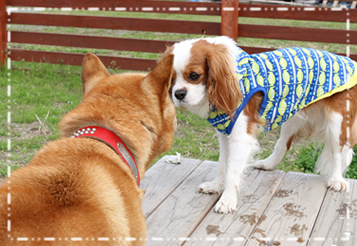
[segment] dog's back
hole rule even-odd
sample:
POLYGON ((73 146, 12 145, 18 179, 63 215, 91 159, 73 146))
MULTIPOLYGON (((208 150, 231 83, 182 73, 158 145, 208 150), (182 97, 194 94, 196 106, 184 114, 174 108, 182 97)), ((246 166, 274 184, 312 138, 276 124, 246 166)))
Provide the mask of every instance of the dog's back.
POLYGON ((115 152, 105 150, 101 144, 88 139, 73 139, 65 138, 55 142, 51 142, 40 151, 29 165, 13 173, 0 189, 1 205, 1 211, 9 210, 9 218, 6 213, 1 213, 1 221, 9 221, 12 225, 1 224, 1 232, 9 229, 8 234, 15 239, 19 237, 36 238, 53 237, 57 240, 62 240, 80 237, 84 240, 88 238, 97 240, 101 237, 116 238, 123 238, 138 235, 146 229, 142 214, 137 212, 140 211, 142 192, 133 181, 130 173, 126 172, 124 168, 113 161, 117 159, 115 152), (7 201, 8 193, 11 194, 11 200, 7 201))
POLYGON ((92 125, 110 130, 123 140, 136 160, 138 172, 142 178, 153 158, 164 151, 168 150, 172 144, 175 126, 175 109, 168 94, 173 58, 169 57, 160 62, 152 72, 147 75, 130 74, 110 76, 98 58, 88 53, 84 61, 82 76, 84 85, 84 97, 81 104, 62 119, 60 127, 63 138, 49 143, 42 148, 28 165, 14 172, 4 182, 0 188, 0 246, 23 243, 23 245, 68 245, 76 241, 76 245, 145 245, 146 231, 145 219, 141 210, 142 190, 138 187, 136 178, 127 164, 118 153, 105 143, 96 139, 85 137, 75 138, 70 136, 77 130, 85 126, 92 125), (132 237, 136 240, 125 240, 132 237))

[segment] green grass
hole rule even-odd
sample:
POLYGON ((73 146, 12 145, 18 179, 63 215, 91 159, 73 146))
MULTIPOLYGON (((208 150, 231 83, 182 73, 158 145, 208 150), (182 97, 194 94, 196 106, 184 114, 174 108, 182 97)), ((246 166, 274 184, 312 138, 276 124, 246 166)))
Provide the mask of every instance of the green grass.
MULTIPOLYGON (((62 115, 72 109, 80 102, 82 87, 80 77, 80 68, 72 66, 27 63, 26 67, 31 69, 27 71, 17 69, 11 71, 11 79, 12 95, 9 103, 3 94, 0 99, 2 103, 0 110, 0 153, 7 153, 7 136, 11 137, 12 141, 11 156, 6 159, 0 159, 0 175, 6 175, 6 165, 10 160, 13 170, 28 163, 39 148, 48 141, 58 138, 58 130, 57 125, 62 115), (21 129, 34 122, 38 121, 36 115, 44 122, 46 129, 50 132, 45 134, 36 129, 35 135, 31 135, 24 139, 21 129), (12 114, 12 122, 16 123, 16 127, 8 132, 6 121, 8 105, 12 114), (45 120, 49 110, 50 112, 46 120, 45 120)), ((174 155, 178 151, 183 157, 217 161, 219 156, 218 140, 213 129, 206 120, 190 113, 179 110, 177 114, 178 128, 172 149, 166 154, 174 155)), ((304 144, 290 150, 278 168, 285 171, 294 171, 311 173, 319 152, 313 144, 304 144)), ((266 158, 271 152, 278 136, 278 130, 261 135, 260 139, 262 150, 259 154, 258 158, 266 158)), ((2 69, 0 75, 0 90, 6 90, 8 74, 6 69, 2 69)), ((354 157, 350 170, 346 175, 350 178, 357 178, 357 157, 354 157)), ((22 62, 14 64, 19 68, 24 67, 22 62)))
POLYGON ((82 87, 80 79, 80 67, 40 64, 35 64, 18 62, 16 65, 18 69, 12 70, 9 77, 7 69, 1 69, 0 74, 0 91, 7 91, 7 86, 11 84, 11 97, 7 98, 7 94, 3 93, 0 96, 0 170, 4 170, 9 161, 14 166, 18 166, 25 165, 32 157, 42 144, 58 137, 58 130, 57 125, 62 116, 80 102, 80 96, 82 87), (7 140, 10 137, 12 141, 12 150, 7 154, 7 140), (11 112, 11 121, 12 123, 9 127, 7 123, 7 111, 11 112), (34 129, 27 127, 31 122, 39 123, 34 129), (30 70, 23 70, 24 66, 30 70))
MULTIPOLYGON (((193 38, 201 37, 203 35, 149 32, 139 31, 113 30, 103 29, 92 29, 68 27, 63 27, 43 26, 43 27, 27 25, 11 25, 10 30, 35 31, 70 34, 79 34, 114 37, 131 38, 154 40, 165 40, 178 41, 193 38)), ((71 15, 87 15, 136 18, 158 19, 167 20, 192 20, 208 22, 220 22, 220 16, 191 15, 177 14, 144 13, 112 11, 86 11, 80 10, 64 12, 53 10, 41 13, 56 13, 71 15)), ((238 38, 238 45, 243 46, 251 46, 273 48, 296 47, 294 46, 314 48, 325 50, 332 52, 342 53, 346 53, 346 45, 342 44, 335 44, 311 42, 293 41, 266 39, 244 38, 238 38)), ((346 22, 310 21, 291 20, 273 19, 259 18, 239 17, 239 24, 271 25, 282 26, 304 27, 315 28, 322 28, 342 30, 346 30, 346 22)), ((11 44, 11 48, 24 48, 36 50, 61 51, 67 52, 84 53, 90 51, 97 54, 106 55, 113 55, 129 57, 156 59, 160 56, 156 54, 149 53, 131 52, 110 50, 61 47, 43 45, 11 44)), ((350 45, 350 53, 357 53, 357 45, 350 45)), ((350 30, 357 30, 357 23, 350 23, 350 30)))
MULTIPOLYGON (((46 64, 40 64, 18 63, 19 69, 25 67, 29 70, 15 70, 11 71, 10 81, 11 87, 11 97, 7 105, 12 113, 12 122, 23 123, 37 121, 36 114, 40 119, 44 119, 49 111, 47 122, 51 130, 55 130, 58 122, 63 113, 71 109, 80 102, 78 95, 82 87, 79 74, 80 70, 76 67, 60 65, 56 66, 50 66, 46 64)), ((3 69, 1 72, 1 81, 6 81, 7 74, 3 69)), ((0 84, 1 88, 5 90, 6 84, 0 84)), ((7 99, 1 98, 5 101, 7 99)))
MULTIPOLYGON (((285 158, 283 162, 277 167, 283 170, 285 169, 290 171, 291 169, 294 171, 308 173, 314 173, 315 164, 319 156, 322 152, 323 146, 321 145, 311 144, 306 146, 300 147, 293 150, 295 158, 289 160, 285 158)), ((357 156, 355 155, 352 160, 352 162, 346 174, 346 178, 357 179, 357 156)), ((354 148, 354 152, 357 152, 357 148, 354 148)))
MULTIPOLYGON (((80 77, 80 67, 34 63, 12 62, 14 67, 9 76, 6 69, 0 70, 0 90, 4 92, 0 94, 0 176, 6 175, 8 163, 13 170, 27 164, 41 146, 48 141, 58 138, 58 129, 57 125, 63 115, 80 103, 82 87, 80 77), (12 143, 12 150, 7 152, 7 140, 10 136, 12 143), (11 84, 11 98, 7 97, 6 93, 8 84, 11 84), (9 127, 7 123, 7 114, 10 110, 12 123, 9 127)), ((213 129, 206 120, 202 119, 188 112, 178 111, 177 115, 178 123, 178 130, 175 136, 173 148, 167 154, 181 153, 182 157, 217 161, 219 156, 218 140, 213 129)), ((157 40, 167 40, 178 41, 186 39, 199 37, 202 35, 113 30, 59 27, 22 25, 11 25, 10 30, 33 31, 118 37, 157 40)), ((285 156, 278 168, 285 171, 312 172, 319 150, 314 144, 303 142, 292 148, 285 156)), ((149 53, 67 47, 11 43, 10 48, 24 48, 34 50, 59 51, 66 52, 85 53, 89 51, 96 54, 153 59, 158 59, 161 55, 149 53)), ((346 49, 346 45, 278 40, 270 40, 246 38, 238 38, 238 45, 274 48, 301 46, 315 48, 344 53, 346 49)), ((221 17, 215 16, 162 14, 126 12, 100 12, 72 11, 64 14, 102 15, 120 17, 167 19, 219 22, 221 17)), ((240 17, 239 23, 263 25, 262 24, 319 28, 346 29, 346 23, 341 23, 310 21, 278 20, 240 17)), ((271 152, 280 133, 276 130, 260 136, 261 150, 257 158, 266 158, 271 152)), ((353 162, 346 177, 357 179, 357 157, 354 157, 353 162)), ((350 45, 351 53, 357 53, 357 45, 350 45)), ((357 23, 351 23, 350 30, 357 30, 357 23)))
POLYGON ((213 160, 217 161, 219 156, 218 145, 218 140, 214 130, 206 120, 202 119, 196 115, 180 110, 177 113, 178 127, 178 131, 175 137, 174 147, 167 154, 175 155, 177 151, 179 153, 184 157, 190 157, 203 160, 213 160))

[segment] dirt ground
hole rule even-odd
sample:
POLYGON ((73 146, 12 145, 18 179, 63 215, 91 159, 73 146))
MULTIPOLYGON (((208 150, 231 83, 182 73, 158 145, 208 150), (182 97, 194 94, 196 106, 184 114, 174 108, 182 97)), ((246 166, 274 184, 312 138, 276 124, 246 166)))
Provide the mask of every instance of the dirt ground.
MULTIPOLYGON (((19 140, 23 140, 30 139, 36 137, 42 136, 46 138, 52 133, 47 127, 43 127, 39 122, 31 122, 33 123, 20 124, 16 123, 12 123, 8 131, 11 137, 11 149, 12 149, 11 153, 8 151, 0 151, 0 160, 7 165, 22 165, 20 166, 27 164, 22 161, 26 155, 35 153, 37 150, 28 149, 24 151, 14 146, 14 142, 19 140), (19 158, 13 159, 12 157, 19 154, 19 158)), ((7 141, 8 136, 0 136, 0 141, 7 141)), ((46 143, 44 141, 42 144, 46 143)))

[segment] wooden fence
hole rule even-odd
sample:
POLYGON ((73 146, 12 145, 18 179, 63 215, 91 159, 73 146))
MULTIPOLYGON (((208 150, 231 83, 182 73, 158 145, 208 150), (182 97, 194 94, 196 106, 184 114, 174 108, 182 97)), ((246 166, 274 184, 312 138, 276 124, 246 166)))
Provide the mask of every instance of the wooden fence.
MULTIPOLYGON (((3 65, 8 55, 13 61, 21 60, 38 62, 43 61, 51 63, 61 63, 73 65, 81 65, 83 54, 60 52, 38 51, 27 49, 8 48, 7 43, 52 45, 66 47, 75 47, 159 53, 164 51, 166 46, 172 44, 172 41, 152 40, 124 38, 104 37, 70 34, 60 34, 41 32, 17 31, 6 31, 7 24, 53 26, 87 28, 97 28, 117 30, 130 30, 154 32, 216 35, 227 35, 234 38, 243 37, 301 41, 357 45, 357 30, 344 30, 302 27, 279 26, 247 24, 238 24, 238 17, 266 18, 296 20, 326 21, 350 23, 357 23, 357 9, 308 7, 250 4, 238 4, 238 0, 223 0, 222 3, 216 2, 198 2, 134 0, 123 0, 119 1, 111 0, 75 0, 71 1, 65 0, 0 0, 0 61, 3 65), (112 17, 34 13, 7 12, 5 7, 16 7, 68 8, 77 9, 96 9, 104 11, 121 11, 183 14, 221 16, 221 23, 206 22, 112 17)), ((151 59, 130 58, 107 56, 99 56, 106 66, 115 63, 117 68, 143 71, 153 67, 156 61, 151 59)), ((241 47, 249 53, 264 52, 272 49, 256 47, 241 47)), ((349 54, 351 58, 357 60, 357 54, 349 54)), ((345 0, 349 3, 354 0, 345 0)))

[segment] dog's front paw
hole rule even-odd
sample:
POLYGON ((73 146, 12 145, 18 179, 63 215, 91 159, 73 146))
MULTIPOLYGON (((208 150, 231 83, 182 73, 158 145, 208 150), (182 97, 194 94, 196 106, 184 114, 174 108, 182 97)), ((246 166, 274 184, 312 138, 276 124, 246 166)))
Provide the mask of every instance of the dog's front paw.
POLYGON ((221 183, 222 182, 216 181, 215 180, 211 182, 206 182, 199 185, 198 187, 198 191, 201 193, 209 194, 213 194, 220 193, 223 187, 221 183))
POLYGON ((270 171, 275 169, 275 165, 273 165, 267 162, 266 159, 264 160, 259 160, 253 163, 252 166, 253 168, 267 171, 270 171))
POLYGON ((228 195, 228 194, 224 192, 219 200, 215 206, 214 209, 215 212, 220 213, 226 214, 229 213, 235 213, 233 212, 237 211, 237 196, 233 195, 228 195))
POLYGON ((346 181, 344 180, 346 179, 341 178, 337 178, 331 177, 329 181, 328 182, 328 187, 336 191, 345 191, 348 187, 348 185, 346 181))

